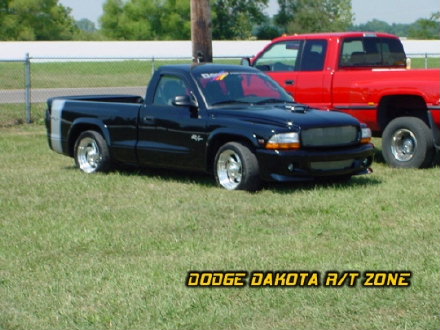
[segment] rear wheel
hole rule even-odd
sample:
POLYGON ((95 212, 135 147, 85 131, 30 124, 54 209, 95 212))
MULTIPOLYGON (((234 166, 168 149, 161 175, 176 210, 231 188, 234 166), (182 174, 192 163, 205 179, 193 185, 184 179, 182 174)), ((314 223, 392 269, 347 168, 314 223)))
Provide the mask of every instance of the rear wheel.
POLYGON ((75 143, 74 150, 74 157, 76 166, 86 173, 103 172, 108 171, 110 167, 110 154, 106 143, 102 135, 95 131, 89 130, 80 134, 75 143))
POLYGON ((255 191, 260 189, 261 185, 261 180, 259 174, 259 168, 257 159, 254 153, 244 144, 236 142, 230 142, 221 146, 216 155, 214 165, 214 170, 217 183, 224 188, 228 190, 238 190, 255 191))
POLYGON ((383 133, 382 138, 382 152, 385 160, 391 167, 406 168, 422 168, 430 166, 433 162, 433 158, 435 153, 432 134, 430 129, 425 122, 418 118, 414 117, 401 117, 393 120, 388 124, 383 133))

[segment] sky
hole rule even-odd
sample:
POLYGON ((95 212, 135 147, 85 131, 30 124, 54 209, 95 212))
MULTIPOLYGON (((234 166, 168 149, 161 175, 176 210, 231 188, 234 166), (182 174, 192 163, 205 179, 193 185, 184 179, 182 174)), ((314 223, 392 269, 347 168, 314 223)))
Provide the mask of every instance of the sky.
MULTIPOLYGON (((362 24, 374 19, 384 21, 390 24, 395 23, 412 23, 421 18, 429 18, 431 14, 440 10, 440 4, 439 0, 352 0, 352 8, 355 15, 355 24, 362 24)), ((86 18, 97 24, 99 18, 103 12, 102 7, 106 0, 58 0, 61 4, 72 9, 72 14, 76 20, 86 18)), ((278 8, 278 4, 277 0, 269 0, 269 7, 266 12, 271 15, 277 13, 278 8)))

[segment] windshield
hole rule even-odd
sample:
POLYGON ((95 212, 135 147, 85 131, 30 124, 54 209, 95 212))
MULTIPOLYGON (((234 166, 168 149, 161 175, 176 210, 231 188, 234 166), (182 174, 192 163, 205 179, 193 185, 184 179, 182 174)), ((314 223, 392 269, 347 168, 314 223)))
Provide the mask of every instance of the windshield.
POLYGON ((237 104, 241 103, 249 104, 278 103, 293 102, 293 98, 276 83, 266 75, 254 72, 230 72, 222 71, 220 72, 211 72, 201 73, 196 76, 197 82, 203 93, 208 106, 216 106, 230 104, 237 104))

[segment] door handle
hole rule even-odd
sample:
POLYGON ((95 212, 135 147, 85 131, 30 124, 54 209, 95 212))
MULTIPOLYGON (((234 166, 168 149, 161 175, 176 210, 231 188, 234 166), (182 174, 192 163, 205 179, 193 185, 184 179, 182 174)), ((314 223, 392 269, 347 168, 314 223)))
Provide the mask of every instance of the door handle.
POLYGON ((146 116, 144 117, 143 118, 143 123, 146 124, 155 124, 155 118, 151 116, 146 116))
POLYGON ((285 84, 290 86, 295 84, 295 81, 293 80, 287 80, 286 79, 285 84))

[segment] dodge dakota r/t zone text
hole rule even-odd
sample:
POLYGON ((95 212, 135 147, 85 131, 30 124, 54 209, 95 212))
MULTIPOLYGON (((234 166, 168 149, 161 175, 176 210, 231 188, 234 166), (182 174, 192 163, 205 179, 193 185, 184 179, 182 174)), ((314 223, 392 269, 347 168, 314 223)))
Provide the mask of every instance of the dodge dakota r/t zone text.
POLYGON ((382 153, 387 163, 394 167, 416 168, 432 166, 435 156, 435 151, 440 148, 440 69, 406 69, 406 58, 401 40, 392 34, 364 32, 344 32, 295 35, 276 38, 252 59, 244 59, 243 63, 260 69, 275 80, 294 97, 296 101, 318 109, 345 112, 355 117, 372 129, 374 135, 382 137, 382 153))
POLYGON ((154 74, 147 89, 146 96, 116 95, 61 97, 49 99, 46 119, 49 147, 55 151, 74 158, 78 168, 87 173, 109 170, 112 165, 125 164, 146 167, 180 169, 213 173, 219 185, 229 190, 238 189, 252 191, 259 189, 262 181, 277 181, 281 182, 313 180, 322 178, 347 179, 354 175, 369 173, 375 147, 370 143, 371 133, 369 128, 348 114, 320 111, 295 103, 292 97, 268 76, 253 68, 229 65, 200 64, 196 65, 169 65, 160 67, 154 74))

